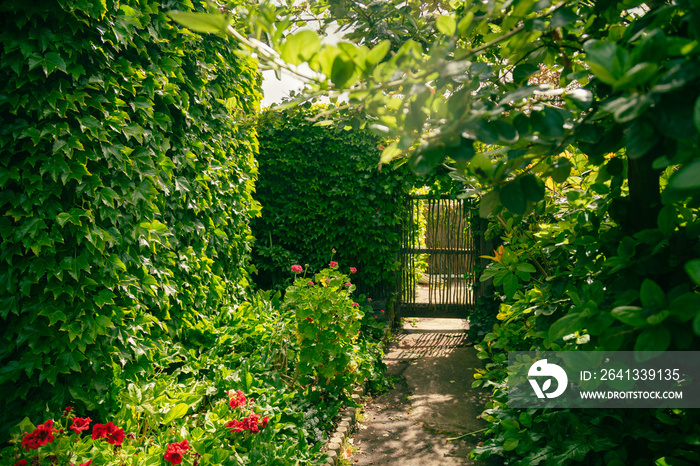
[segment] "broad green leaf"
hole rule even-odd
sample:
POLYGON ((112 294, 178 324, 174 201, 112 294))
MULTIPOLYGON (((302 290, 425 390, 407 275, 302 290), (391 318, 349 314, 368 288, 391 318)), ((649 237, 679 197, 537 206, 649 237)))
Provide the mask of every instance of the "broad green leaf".
POLYGON ((527 174, 520 179, 520 184, 523 192, 526 198, 531 201, 536 203, 544 199, 545 193, 545 187, 544 183, 540 178, 536 176, 531 174, 527 174))
POLYGON ((696 100, 694 107, 693 114, 693 120, 696 128, 699 133, 700 131, 700 98, 699 96, 696 100))
POLYGON ((615 87, 617 89, 623 89, 631 87, 641 87, 657 74, 658 69, 658 65, 654 63, 639 63, 626 72, 624 76, 616 82, 615 87))
POLYGON ((565 182, 568 178, 572 168, 571 163, 568 159, 564 157, 560 157, 553 165, 551 170, 550 175, 555 182, 560 183, 565 182))
POLYGON ((640 292, 640 298, 644 307, 653 307, 659 309, 663 309, 666 304, 666 296, 660 286, 650 279, 645 279, 642 284, 640 292))
POLYGON ((179 419, 185 416, 189 409, 189 405, 183 403, 179 403, 171 408, 162 420, 162 424, 168 424, 174 420, 179 419))
POLYGON ((246 372, 245 379, 246 390, 249 391, 252 386, 253 382, 253 377, 251 373, 250 372, 246 372))
POLYGON ((309 30, 303 30, 287 37, 285 42, 280 47, 280 54, 283 59, 290 64, 297 65, 312 58, 321 48, 321 42, 316 32, 309 30))
POLYGON ((490 191, 481 197, 479 204, 479 213, 480 217, 485 218, 489 217, 498 205, 500 205, 499 198, 499 193, 496 191, 490 191))
POLYGON ((519 285, 518 277, 512 273, 508 273, 503 280, 503 284, 505 295, 508 299, 512 299, 516 293, 518 289, 518 283, 519 285))
POLYGON ((700 315, 700 294, 689 292, 691 293, 686 293, 676 298, 669 304, 668 309, 677 321, 686 322, 696 316, 700 315))
POLYGON ((586 52, 586 61, 593 73, 602 81, 607 84, 613 85, 617 80, 617 76, 613 75, 614 63, 618 49, 618 47, 615 43, 598 40, 590 40, 583 45, 586 52))
POLYGON ((500 195, 499 197, 502 204, 510 211, 515 214, 521 215, 524 214, 527 208, 527 198, 518 180, 514 180, 505 185, 500 191, 500 195))
POLYGON ((510 451, 515 450, 519 444, 519 439, 517 438, 506 438, 504 442, 503 447, 504 451, 510 451))
POLYGON ((391 41, 387 40, 383 40, 371 49, 365 58, 365 62, 368 69, 378 64, 382 61, 389 51, 391 47, 391 41))
POLYGON ((382 154, 380 158, 380 164, 384 164, 389 162, 401 154, 402 152, 397 143, 393 143, 383 149, 382 154))
POLYGON ((695 160, 692 162, 683 166, 671 176, 668 186, 670 189, 679 190, 691 190, 700 188, 700 160, 695 160))
POLYGON ((646 324, 646 320, 641 314, 642 308, 634 306, 620 306, 615 308, 611 312, 612 316, 618 320, 626 324, 634 327, 638 327, 642 326, 646 324))
POLYGON ((444 146, 431 145, 426 142, 424 142, 420 147, 411 153, 408 163, 410 168, 418 175, 425 175, 431 172, 436 166, 444 161, 446 155, 444 146))
POLYGON ((473 140, 464 138, 460 138, 460 145, 449 149, 449 156, 459 163, 467 163, 475 156, 474 142, 473 140))
POLYGON ((516 266, 517 270, 528 273, 535 273, 536 271, 535 267, 532 264, 528 263, 520 263, 516 266))
POLYGON ((224 32, 228 25, 228 20, 224 14, 218 14, 194 12, 188 12, 172 10, 167 13, 170 18, 182 25, 194 31, 204 33, 217 33, 224 32))
POLYGON ((566 335, 574 333, 578 330, 580 330, 581 316, 579 313, 571 313, 559 319, 550 326, 548 336, 550 341, 554 341, 559 339, 566 335))
POLYGON ((354 63, 350 60, 339 55, 335 57, 333 62, 330 75, 330 79, 337 88, 341 89, 351 86, 357 78, 356 69, 354 63))
POLYGON ((527 84, 529 78, 538 73, 540 70, 539 66, 531 64, 523 64, 515 67, 513 71, 513 79, 514 83, 520 85, 527 84))
POLYGON ((578 15, 570 8, 563 7, 556 10, 553 15, 549 26, 553 29, 567 26, 574 22, 578 19, 578 15))
POLYGON ((650 359, 653 355, 653 353, 667 350, 670 345, 671 340, 671 336, 670 332, 666 326, 654 326, 643 331, 637 338, 634 348, 635 352, 641 353, 637 358, 642 361, 650 359))
POLYGON ((684 269, 693 282, 700 285, 700 259, 693 259, 685 263, 684 269))
POLYGON ((447 36, 452 36, 455 34, 457 27, 457 23, 455 17, 452 15, 441 15, 436 18, 436 26, 439 31, 443 34, 447 36))

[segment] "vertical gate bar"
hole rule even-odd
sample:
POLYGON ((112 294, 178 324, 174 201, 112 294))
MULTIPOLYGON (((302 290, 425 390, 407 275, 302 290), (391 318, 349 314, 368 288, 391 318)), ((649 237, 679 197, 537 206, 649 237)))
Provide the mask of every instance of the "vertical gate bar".
POLYGON ((451 214, 450 201, 446 199, 443 200, 445 219, 442 226, 443 236, 445 239, 445 243, 441 251, 443 256, 442 258, 444 266, 442 270, 445 272, 440 275, 444 275, 442 286, 441 288, 442 302, 446 304, 449 303, 449 275, 451 267, 449 262, 449 251, 451 251, 452 237, 452 229, 450 228, 451 214))

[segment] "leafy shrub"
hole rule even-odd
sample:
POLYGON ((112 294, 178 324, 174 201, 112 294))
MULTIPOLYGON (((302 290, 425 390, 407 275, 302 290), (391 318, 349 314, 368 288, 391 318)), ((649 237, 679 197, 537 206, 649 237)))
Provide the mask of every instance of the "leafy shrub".
POLYGON ((78 409, 44 415, 41 421, 53 420, 48 427, 53 435, 35 435, 37 448, 22 448, 22 439, 37 429, 28 417, 12 429, 13 445, 0 450, 0 465, 13 465, 18 461, 26 459, 30 465, 35 458, 45 464, 83 464, 88 461, 107 466, 130 464, 172 464, 182 457, 184 464, 297 464, 308 464, 321 460, 324 431, 332 426, 334 417, 348 398, 341 395, 349 391, 359 375, 379 372, 378 361, 381 357, 380 342, 362 331, 353 341, 353 359, 358 365, 355 378, 335 378, 334 397, 319 398, 320 391, 311 387, 305 390, 293 381, 300 346, 295 338, 298 320, 293 311, 281 305, 278 295, 261 292, 239 305, 223 309, 218 315, 204 317, 197 329, 206 333, 206 342, 200 347, 196 346, 203 336, 195 333, 188 334, 192 341, 175 342, 160 354, 159 366, 169 368, 152 379, 114 387, 113 392, 120 408, 106 417, 96 416, 78 409), (77 414, 81 419, 77 424, 88 428, 75 432, 71 428, 77 414), (92 438, 96 423, 101 425, 96 436, 92 438))
MULTIPOLYGON (((503 211, 490 226, 490 234, 500 236, 505 245, 481 277, 501 276, 497 286, 506 295, 497 316, 498 322, 476 347, 480 358, 488 360, 485 369, 477 371, 475 386, 489 386, 495 391, 492 406, 485 412, 490 438, 472 453, 475 458, 484 459, 492 455, 504 456, 506 464, 521 465, 581 463, 588 464, 690 464, 700 461, 700 454, 694 436, 699 414, 694 410, 668 409, 621 410, 514 409, 507 406, 507 351, 530 350, 574 351, 615 350, 645 352, 651 350, 697 350, 700 297, 692 267, 685 266, 688 250, 697 250, 699 233, 697 210, 680 201, 666 205, 659 213, 656 227, 639 232, 630 231, 615 220, 615 198, 625 186, 622 179, 626 163, 617 171, 618 158, 611 158, 599 168, 591 170, 584 155, 570 152, 572 172, 568 182, 549 192, 548 202, 539 204, 529 216, 516 216, 503 211)), ((663 183, 673 174, 668 170, 661 177, 663 183)))
MULTIPOLYGON (((304 386, 319 388, 322 396, 328 394, 338 397, 344 387, 352 387, 368 378, 368 369, 374 365, 376 359, 381 359, 381 354, 372 351, 376 344, 362 348, 358 345, 360 339, 360 331, 364 314, 359 303, 353 301, 351 295, 355 288, 348 275, 341 273, 337 262, 331 261, 329 266, 308 279, 305 274, 296 278, 293 285, 287 289, 282 307, 293 311, 296 319, 296 337, 298 344, 298 356, 294 379, 304 386)), ((298 268, 295 273, 301 273, 301 266, 292 266, 298 268)), ((350 273, 356 273, 357 269, 351 266, 350 273)))
POLYGON ((254 153, 257 145, 254 131, 236 121, 236 115, 252 113, 258 105, 260 76, 252 62, 237 55, 234 43, 216 36, 203 37, 178 29, 163 13, 171 8, 192 9, 190 2, 60 0, 56 2, 4 2, 0 19, 0 191, 0 359, 1 437, 6 436, 10 420, 48 407, 56 411, 70 399, 103 416, 119 406, 112 388, 156 370, 170 344, 194 332, 200 317, 241 298, 247 285, 245 261, 250 249, 249 218, 257 209, 251 194, 255 173, 254 153))
POLYGON ((260 144, 259 175, 255 198, 263 205, 262 216, 254 219, 251 225, 256 240, 253 251, 253 260, 258 272, 256 283, 263 288, 285 288, 290 264, 304 257, 312 270, 321 270, 330 260, 327 250, 338 248, 338 262, 355 264, 359 270, 355 281, 360 284, 391 289, 395 285, 396 254, 400 246, 399 226, 406 208, 403 201, 415 182, 415 177, 404 167, 383 166, 381 170, 377 169, 381 140, 368 130, 359 128, 361 116, 344 115, 355 122, 352 130, 344 130, 344 125, 318 126, 308 120, 323 109, 307 106, 281 112, 268 111, 261 116, 258 126, 260 144))

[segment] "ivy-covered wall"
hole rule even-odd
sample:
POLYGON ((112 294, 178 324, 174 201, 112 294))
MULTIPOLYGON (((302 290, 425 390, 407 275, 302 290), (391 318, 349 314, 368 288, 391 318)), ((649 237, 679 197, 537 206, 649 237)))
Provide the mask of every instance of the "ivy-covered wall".
POLYGON ((281 287, 291 278, 290 268, 292 264, 309 264, 311 270, 317 271, 328 265, 334 248, 337 252, 333 257, 343 268, 355 267, 359 270, 353 277, 353 282, 377 289, 391 289, 395 286, 396 255, 400 247, 400 223, 406 208, 405 197, 417 181, 406 166, 396 168, 390 165, 378 169, 382 141, 369 130, 359 128, 359 116, 344 115, 344 123, 317 127, 311 119, 324 109, 307 105, 282 112, 267 111, 261 116, 258 128, 260 142, 259 177, 255 196, 262 206, 262 216, 253 220, 252 227, 255 240, 253 259, 257 269, 256 284, 262 288, 281 287), (354 121, 354 129, 346 130, 345 126, 352 126, 354 121))
POLYGON ((213 35, 204 36, 181 29, 164 14, 170 9, 193 10, 191 1, 127 1, 57 0, 52 1, 5 1, 0 8, 0 406, 0 426, 47 407, 57 409, 68 401, 82 403, 90 410, 109 409, 108 387, 119 379, 137 377, 157 369, 156 357, 199 318, 240 297, 249 283, 245 263, 250 251, 249 217, 257 212, 257 204, 251 197, 256 171, 254 156, 258 148, 255 130, 237 122, 258 109, 260 76, 254 64, 237 53, 233 42, 213 35))

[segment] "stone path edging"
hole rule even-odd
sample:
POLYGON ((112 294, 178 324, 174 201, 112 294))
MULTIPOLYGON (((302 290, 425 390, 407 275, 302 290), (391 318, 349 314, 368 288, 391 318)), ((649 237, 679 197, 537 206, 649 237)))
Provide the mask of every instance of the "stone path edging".
MULTIPOLYGON (((340 422, 331 436, 325 447, 328 458, 326 462, 322 466, 333 466, 337 465, 341 453, 342 445, 352 432, 355 427, 359 408, 351 407, 346 407, 341 414, 340 422)), ((364 386, 358 386, 353 391, 352 399, 358 404, 360 404, 361 398, 365 391, 364 386)))

